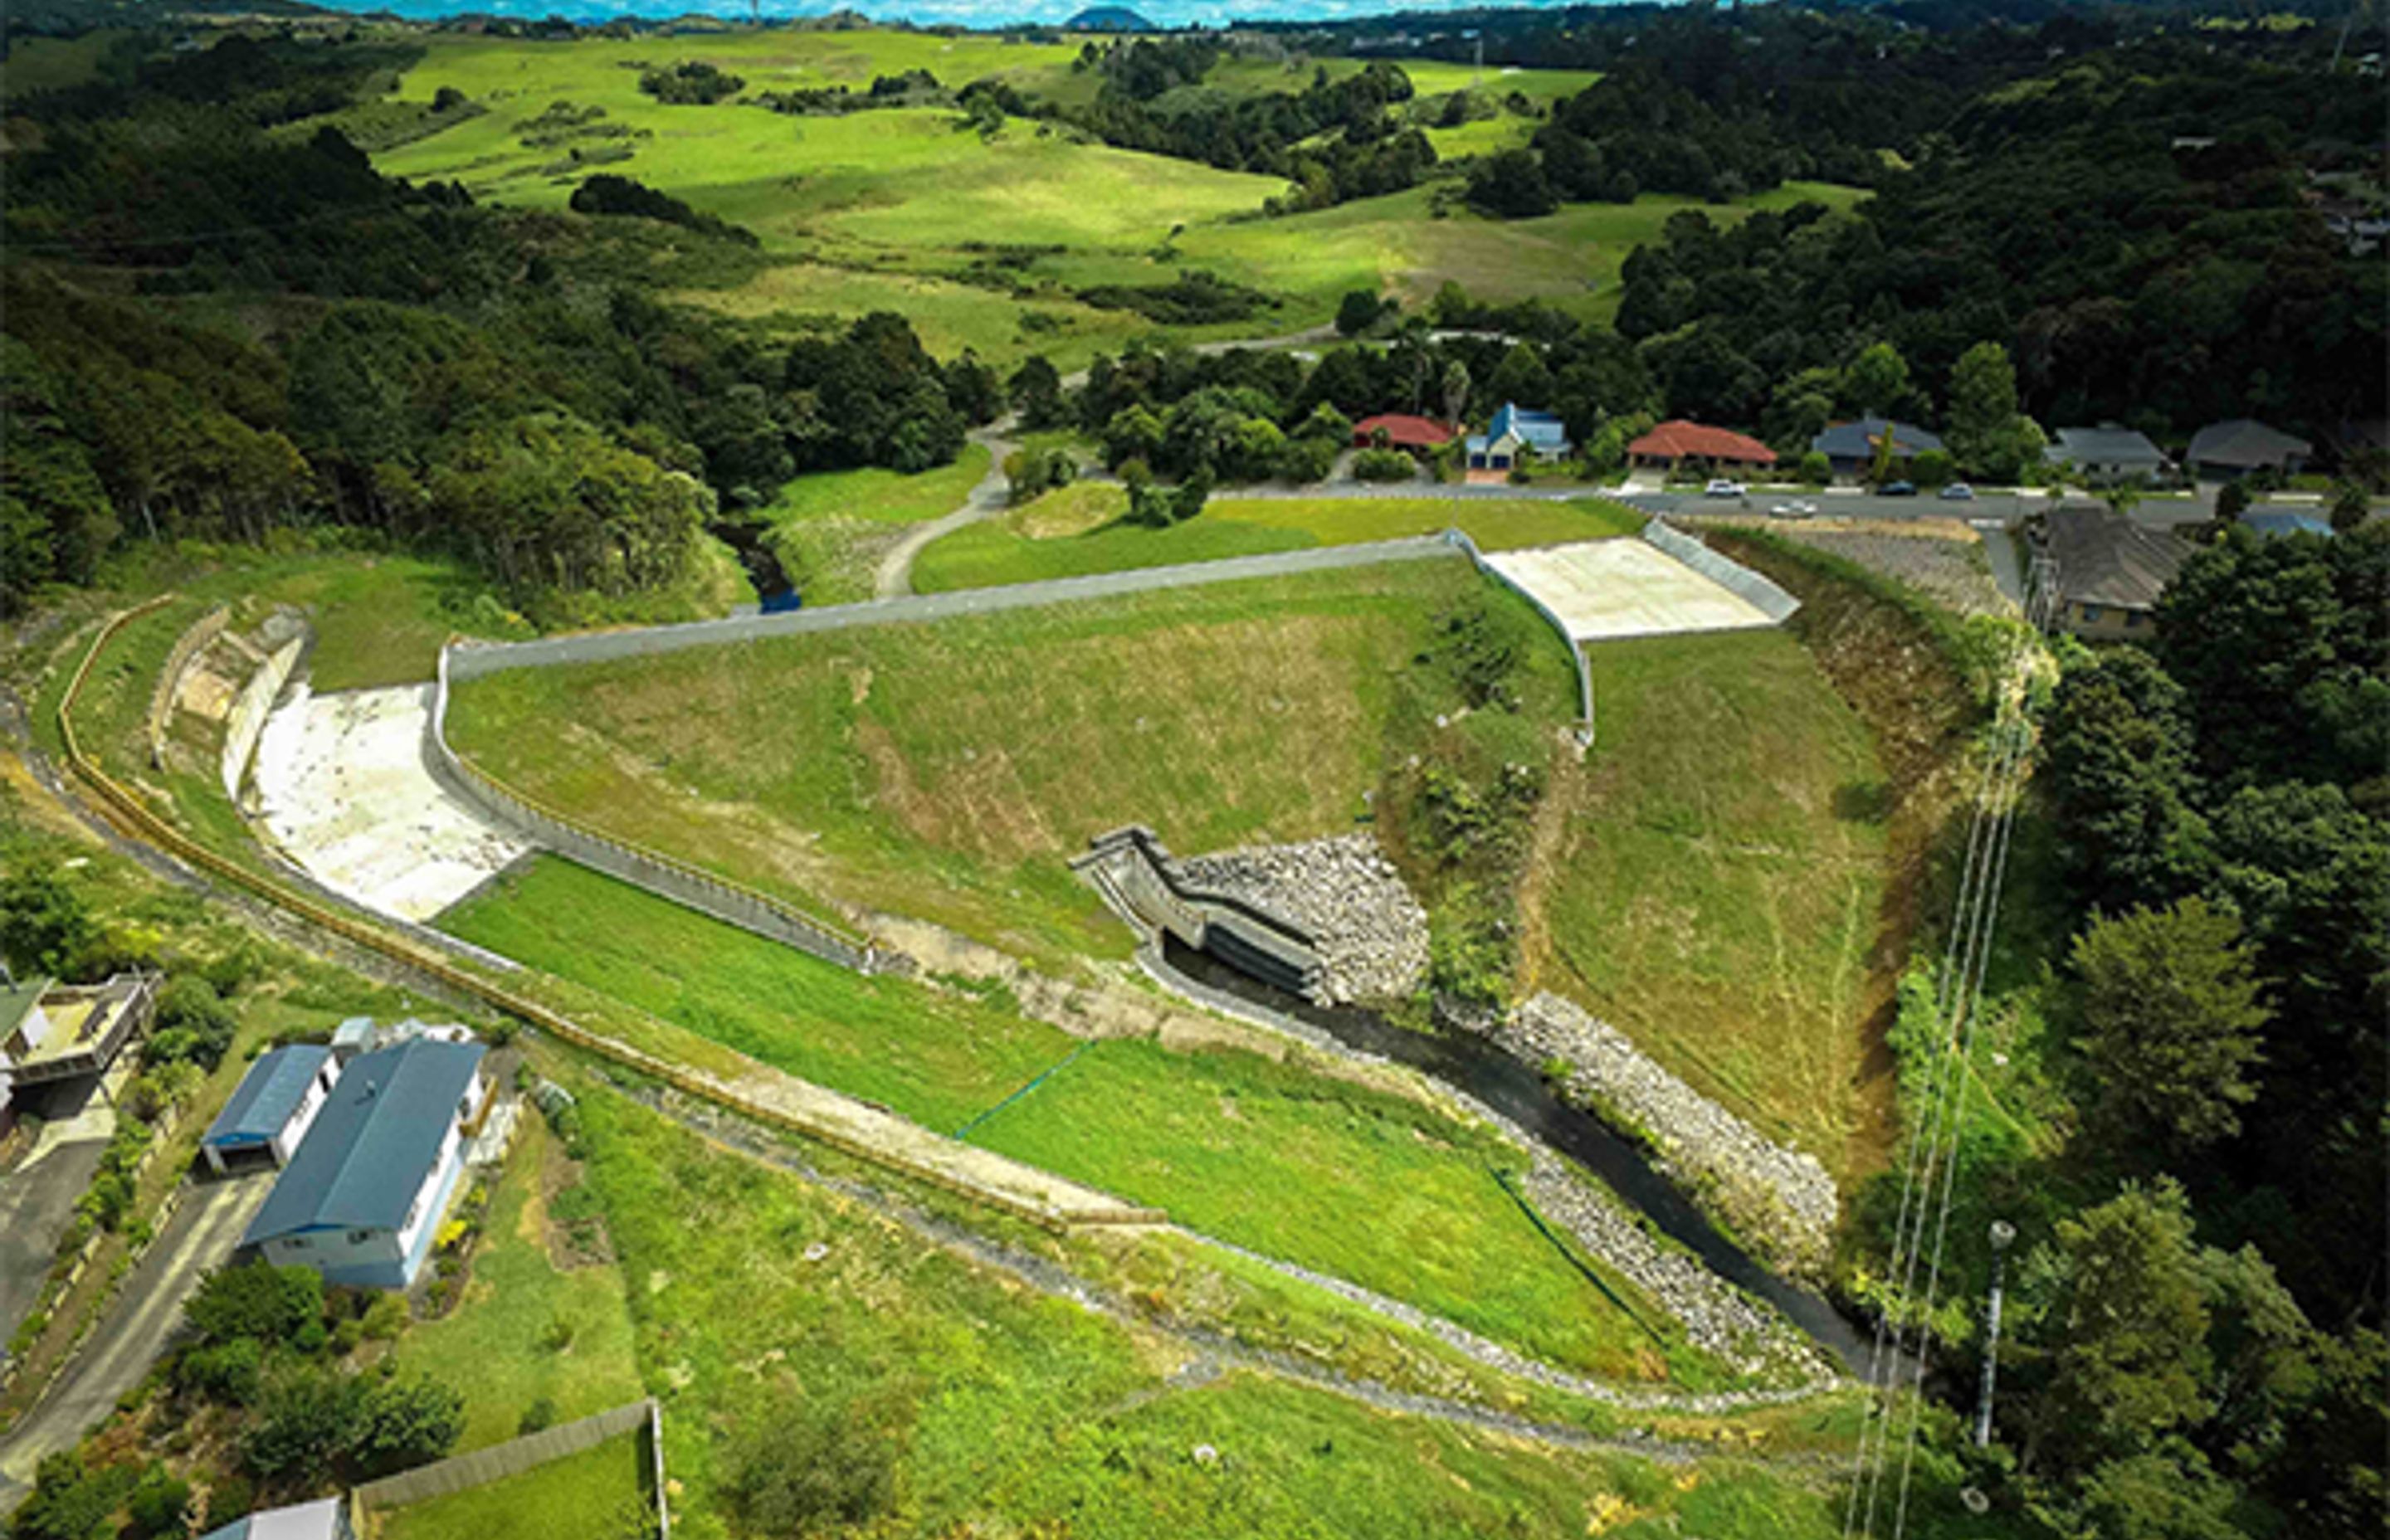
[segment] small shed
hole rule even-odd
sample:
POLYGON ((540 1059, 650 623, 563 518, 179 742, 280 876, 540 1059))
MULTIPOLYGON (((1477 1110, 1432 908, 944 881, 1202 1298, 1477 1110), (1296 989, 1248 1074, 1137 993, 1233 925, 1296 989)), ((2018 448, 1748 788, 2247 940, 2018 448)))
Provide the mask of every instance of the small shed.
POLYGON ((313 1045, 290 1045, 265 1053, 251 1068, 230 1099, 202 1137, 201 1149, 211 1167, 220 1174, 240 1170, 286 1164, 323 1107, 341 1070, 330 1048, 313 1045))
POLYGON ((334 1497, 252 1513, 207 1533, 200 1540, 354 1540, 355 1533, 348 1518, 346 1502, 334 1497))

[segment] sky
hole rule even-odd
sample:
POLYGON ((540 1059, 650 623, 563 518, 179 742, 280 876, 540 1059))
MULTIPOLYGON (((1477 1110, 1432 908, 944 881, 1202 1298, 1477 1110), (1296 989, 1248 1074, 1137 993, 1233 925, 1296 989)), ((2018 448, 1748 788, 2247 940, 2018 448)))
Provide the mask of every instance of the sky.
MULTIPOLYGON (((848 7, 877 19, 994 28, 1028 22, 1060 23, 1094 4, 1120 4, 1123 0, 758 0, 764 17, 804 18, 848 7)), ((1476 8, 1486 0, 1136 0, 1125 6, 1159 25, 1221 25, 1235 19, 1334 20, 1402 10, 1427 11, 1476 8)), ((386 9, 405 16, 427 18, 467 11, 528 18, 561 15, 580 21, 619 15, 659 17, 700 13, 743 19, 749 14, 746 0, 326 0, 344 9, 386 9)), ((1544 8, 1565 0, 1506 0, 1516 8, 1544 8)))

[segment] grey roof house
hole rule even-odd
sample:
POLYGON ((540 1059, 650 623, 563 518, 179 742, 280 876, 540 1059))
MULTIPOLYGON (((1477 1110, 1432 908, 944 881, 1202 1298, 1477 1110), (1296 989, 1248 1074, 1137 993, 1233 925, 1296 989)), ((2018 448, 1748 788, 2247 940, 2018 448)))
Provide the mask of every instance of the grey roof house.
POLYGON ((358 1056, 348 1063, 241 1242, 276 1264, 312 1266, 329 1282, 372 1288, 405 1288, 421 1269, 463 1169, 465 1129, 479 1119, 488 1095, 481 1072, 483 1046, 419 1039, 358 1056))
POLYGON ((220 1114, 202 1136, 201 1149, 212 1168, 220 1174, 262 1164, 286 1165, 328 1099, 341 1072, 329 1047, 313 1045, 289 1045, 267 1052, 253 1064, 220 1114))
POLYGON ((1945 443, 1936 435, 1914 425, 1871 416, 1829 426, 1810 441, 1810 450, 1826 455, 1836 474, 1850 474, 1865 470, 1874 463, 1885 435, 1890 434, 1894 459, 1907 459, 1923 452, 1943 450, 1945 443))
POLYGON ((2061 428, 2045 452, 2046 460, 2054 465, 2070 465, 2093 481, 2113 481, 2162 475, 2169 467, 2165 454, 2143 434, 2112 422, 2093 427, 2061 428))
POLYGON ((2193 548, 2171 532, 2146 527, 2105 507, 2067 507, 2049 515, 2048 551, 2056 563, 2061 599, 2059 624, 2088 639, 2138 638, 2148 635, 2152 611, 2160 595, 2193 548))
POLYGON ((2201 476, 2228 479, 2264 468, 2295 475, 2314 448, 2309 442, 2281 431, 2255 419, 2242 418, 2213 423, 2200 429, 2191 441, 2184 459, 2201 476))

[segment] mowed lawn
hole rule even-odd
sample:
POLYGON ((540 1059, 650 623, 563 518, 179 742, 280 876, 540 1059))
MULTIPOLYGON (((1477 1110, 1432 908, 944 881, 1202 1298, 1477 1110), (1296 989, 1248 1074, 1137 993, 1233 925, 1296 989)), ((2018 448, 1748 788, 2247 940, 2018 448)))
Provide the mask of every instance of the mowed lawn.
POLYGON ((968 526, 930 544, 914 565, 913 586, 920 592, 990 586, 1108 571, 1428 534, 1457 527, 1467 531, 1484 549, 1507 549, 1614 537, 1639 532, 1645 516, 1624 505, 1601 500, 1475 499, 1420 497, 1214 498, 1196 519, 1160 530, 1117 520, 1075 533, 1065 520, 1046 531, 1034 520, 1035 504, 1007 518, 968 526))
POLYGON ((1885 894, 1887 786, 1863 724, 1836 695, 1807 652, 1787 634, 1768 631, 1604 643, 1588 648, 1600 735, 1561 840, 1529 879, 1548 943, 1530 950, 1534 982, 1576 997, 1682 1076, 1772 1135, 1813 1153, 1841 1178, 1853 1176, 1863 1105, 1879 1094, 1863 1062, 1867 990, 1885 894))
POLYGON ((771 523, 798 522, 825 518, 851 518, 888 523, 910 523, 933 519, 957 509, 989 471, 991 453, 980 443, 967 443, 954 463, 910 474, 878 467, 803 475, 784 484, 773 502, 759 511, 771 523))
MULTIPOLYGON (((1131 939, 1065 865, 1093 836, 1130 822, 1154 826, 1173 848, 1192 853, 1261 841, 1311 838, 1353 828, 1389 764, 1460 702, 1442 673, 1417 661, 1441 615, 1464 603, 1517 604, 1456 558, 1137 595, 922 624, 871 626, 587 666, 506 672, 458 688, 450 713, 452 740, 502 779, 616 833, 794 897, 931 918, 1029 956, 1070 965, 1088 953, 1124 956, 1131 939)), ((1558 643, 1530 659, 1529 717, 1557 721, 1566 710, 1568 662, 1558 643)))
POLYGON ((453 935, 584 985, 799 1076, 868 1098, 936 1130, 951 1131, 1047 1068, 1073 1046, 1067 1035, 964 992, 929 990, 897 978, 862 976, 696 913, 563 859, 545 856, 441 917, 440 928, 453 935))
POLYGON ((544 1399, 557 1422, 573 1420, 636 1399, 644 1393, 635 1361, 623 1278, 615 1267, 601 1263, 559 1270, 548 1248, 551 1181, 562 1190, 567 1165, 559 1147, 539 1116, 526 1106, 503 1178, 495 1188, 464 1295, 450 1315, 412 1326, 396 1344, 395 1361, 405 1370, 424 1372, 465 1392, 467 1422, 458 1452, 489 1446, 518 1436, 524 1413, 544 1399))
POLYGON ((379 1513, 374 1540, 600 1540, 638 1532, 623 1527, 628 1517, 654 1505, 644 1438, 633 1433, 480 1487, 379 1513))

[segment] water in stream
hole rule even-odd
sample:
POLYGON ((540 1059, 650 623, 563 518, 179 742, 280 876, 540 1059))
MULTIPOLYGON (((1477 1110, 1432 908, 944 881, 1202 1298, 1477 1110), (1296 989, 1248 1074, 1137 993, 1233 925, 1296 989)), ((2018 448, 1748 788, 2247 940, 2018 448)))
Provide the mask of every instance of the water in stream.
POLYGON ((1776 1275, 1713 1225, 1671 1179, 1655 1169, 1642 1150, 1588 1112, 1560 1099, 1540 1072, 1488 1041, 1458 1033, 1428 1033, 1394 1026, 1367 1009, 1319 1007, 1261 983, 1207 955, 1165 937, 1163 963, 1195 982, 1301 1021, 1361 1052, 1415 1068, 1479 1101, 1549 1148, 1574 1160, 1723 1278, 1778 1310, 1857 1376, 1869 1371, 1870 1338, 1818 1294, 1776 1275))

